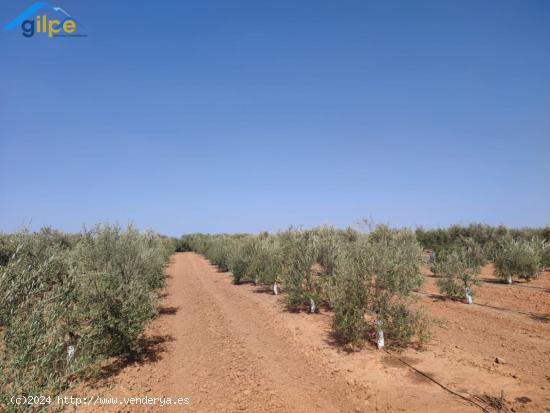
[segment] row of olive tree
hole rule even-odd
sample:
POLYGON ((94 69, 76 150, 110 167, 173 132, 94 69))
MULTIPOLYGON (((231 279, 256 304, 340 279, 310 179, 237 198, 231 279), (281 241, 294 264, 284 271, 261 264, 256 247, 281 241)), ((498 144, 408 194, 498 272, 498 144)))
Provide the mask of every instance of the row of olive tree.
POLYGON ((382 225, 363 233, 352 229, 342 230, 327 226, 306 230, 292 228, 275 234, 262 233, 258 234, 215 235, 195 234, 183 237, 180 242, 184 250, 194 250, 203 254, 223 271, 232 270, 235 284, 245 280, 271 285, 276 295, 280 282, 285 292, 285 301, 289 308, 315 313, 323 306, 334 311, 334 331, 347 342, 357 344, 370 334, 381 344, 384 330, 393 343, 405 344, 416 338, 423 341, 427 336, 427 320, 415 308, 412 292, 421 286, 422 249, 419 240, 428 246, 437 247, 437 253, 432 256, 432 269, 439 277, 437 284, 441 292, 455 298, 464 298, 467 303, 473 303, 474 290, 480 283, 480 269, 490 258, 494 262, 496 275, 511 284, 513 277, 530 280, 550 265, 550 243, 540 237, 548 236, 546 229, 531 229, 515 230, 478 224, 467 227, 455 227, 428 231, 417 229, 415 233, 408 230, 395 230, 382 225))
POLYGON ((293 228, 273 234, 263 233, 256 235, 215 235, 195 234, 184 237, 180 242, 188 248, 201 253, 222 270, 231 270, 236 284, 244 280, 271 286, 277 295, 279 283, 285 293, 284 298, 288 308, 316 313, 323 307, 332 310, 334 314, 333 325, 336 335, 353 346, 359 345, 370 335, 377 338, 378 346, 384 346, 384 338, 394 345, 404 345, 414 340, 424 341, 428 334, 428 322, 418 310, 412 296, 412 291, 418 288, 422 282, 420 268, 422 261, 422 250, 413 231, 391 229, 385 226, 379 226, 366 233, 359 232, 352 229, 342 230, 326 226, 306 230, 293 228))
MULTIPOLYGON (((132 227, 123 230, 116 226, 101 225, 72 236, 48 229, 35 233, 24 232, 1 236, 0 291, 0 383, 0 403, 7 403, 9 395, 27 395, 58 394, 79 379, 95 373, 102 360, 109 356, 132 357, 139 354, 141 346, 140 336, 147 322, 156 314, 157 291, 164 285, 164 268, 174 247, 173 241, 150 232, 141 233, 132 227)), ((13 409, 25 410, 28 406, 12 406, 13 409)))
MULTIPOLYGON (((482 258, 486 260, 494 260, 501 249, 503 240, 508 239, 513 239, 519 241, 528 241, 537 240, 542 243, 543 241, 550 242, 550 227, 534 228, 509 228, 502 225, 494 227, 484 224, 471 224, 467 226, 453 225, 447 228, 425 229, 421 227, 416 229, 416 235, 418 240, 425 249, 435 250, 438 254, 444 253, 449 250, 454 250, 458 247, 464 247, 466 243, 472 243, 478 246, 482 258)), ((546 267, 550 266, 550 263, 547 257, 545 263, 546 267)))
MULTIPOLYGON (((464 297, 468 305, 473 302, 474 287, 480 284, 479 276, 482 265, 486 262, 480 244, 471 238, 463 238, 460 243, 455 244, 439 254, 432 266, 433 273, 440 276, 437 282, 440 291, 449 296, 457 298, 464 297)), ((495 268, 495 275, 511 285, 514 277, 528 281, 536 277, 548 267, 548 261, 550 253, 550 243, 536 238, 528 239, 514 238, 510 234, 506 234, 496 241, 492 254, 495 268)))

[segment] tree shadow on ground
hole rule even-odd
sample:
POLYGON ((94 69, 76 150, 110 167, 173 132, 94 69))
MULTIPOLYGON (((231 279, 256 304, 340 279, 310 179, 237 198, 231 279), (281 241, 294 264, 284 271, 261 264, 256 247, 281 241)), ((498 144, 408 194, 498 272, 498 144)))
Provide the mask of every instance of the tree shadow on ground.
POLYGON ((513 284, 509 284, 503 280, 491 278, 479 278, 484 283, 500 285, 507 288, 514 287, 528 288, 532 289, 539 290, 550 293, 550 289, 549 288, 531 285, 529 285, 529 281, 523 280, 514 280, 513 284))
POLYGON ((347 353, 352 353, 358 350, 358 348, 355 349, 347 343, 347 341, 339 334, 333 330, 330 329, 326 331, 324 342, 330 346, 336 348, 336 349, 345 351, 347 353))
POLYGON ((180 307, 168 306, 163 306, 158 308, 158 314, 159 316, 166 315, 174 315, 178 312, 180 307))
POLYGON ((530 317, 534 320, 537 321, 546 323, 550 323, 550 313, 548 314, 539 314, 531 313, 530 317))
POLYGON ((245 279, 241 279, 238 283, 232 282, 232 284, 237 286, 242 285, 256 285, 254 281, 245 279))
MULTIPOLYGON (((327 330, 323 341, 330 346, 338 350, 350 354, 365 350, 378 352, 379 350, 376 345, 376 334, 375 329, 370 325, 363 334, 360 342, 356 344, 348 342, 346 339, 332 329, 327 330)), ((386 337, 385 348, 393 351, 399 353, 408 348, 421 352, 427 351, 426 346, 417 341, 413 341, 405 345, 401 345, 398 341, 394 340, 390 337, 386 337)))
POLYGON ((484 278, 478 278, 484 283, 501 285, 508 285, 508 284, 499 279, 492 278, 488 278, 482 277, 484 278))
POLYGON ((93 388, 103 387, 109 380, 115 377, 126 368, 133 365, 138 365, 140 366, 151 363, 156 363, 162 359, 162 355, 166 350, 166 343, 174 341, 173 335, 152 335, 154 336, 144 337, 139 340, 139 346, 141 350, 131 356, 123 358, 112 358, 108 363, 101 367, 100 372, 89 382, 89 386, 93 388))
MULTIPOLYGON (((373 328, 368 328, 363 334, 360 341, 357 343, 351 343, 340 334, 332 329, 327 329, 325 335, 324 342, 330 346, 340 351, 350 354, 356 353, 363 350, 372 351, 370 350, 378 351, 375 344, 376 342, 376 334, 373 328)), ((395 348, 391 344, 389 348, 395 348)))
POLYGON ((428 297, 434 301, 438 301, 442 302, 447 301, 461 302, 460 298, 453 297, 435 293, 428 293, 420 291, 415 291, 416 293, 427 296, 428 297))
POLYGON ((259 294, 264 294, 275 295, 273 292, 272 286, 263 285, 259 285, 251 292, 259 294))

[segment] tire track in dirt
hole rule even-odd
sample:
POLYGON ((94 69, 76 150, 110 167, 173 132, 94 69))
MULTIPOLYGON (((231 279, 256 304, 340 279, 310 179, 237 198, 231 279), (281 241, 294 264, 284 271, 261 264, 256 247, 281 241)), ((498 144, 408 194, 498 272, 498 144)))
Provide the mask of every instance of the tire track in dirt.
MULTIPOLYGON (((185 282, 177 288, 186 290, 187 303, 182 303, 187 316, 182 322, 187 324, 188 333, 187 352, 196 354, 190 362, 197 365, 194 385, 200 384, 194 404, 208 412, 216 408, 228 411, 244 410, 249 411, 351 411, 360 406, 352 406, 345 396, 346 384, 326 378, 326 372, 318 369, 287 341, 260 306, 243 298, 239 292, 227 288, 202 257, 192 254, 183 254, 175 259, 185 262, 179 280, 185 282)), ((174 385, 185 380, 184 374, 172 374, 174 385)))

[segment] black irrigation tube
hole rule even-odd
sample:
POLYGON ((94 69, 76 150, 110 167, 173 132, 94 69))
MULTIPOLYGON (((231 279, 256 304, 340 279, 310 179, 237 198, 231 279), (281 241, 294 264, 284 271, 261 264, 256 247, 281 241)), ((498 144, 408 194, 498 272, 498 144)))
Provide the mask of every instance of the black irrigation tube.
POLYGON ((440 382, 436 380, 427 374, 416 368, 398 356, 395 355, 386 349, 382 349, 390 356, 395 358, 404 364, 417 373, 426 378, 440 387, 451 394, 458 397, 475 406, 481 409, 485 413, 491 413, 486 408, 470 398, 462 395, 454 391, 440 382))
POLYGON ((481 281, 484 283, 490 284, 511 286, 512 287, 526 288, 543 291, 546 292, 550 292, 550 288, 534 286, 530 285, 526 285, 515 283, 512 284, 496 283, 490 281, 486 281, 482 279, 481 281))
MULTIPOLYGON (((550 322, 550 318, 544 315, 534 313, 530 313, 517 310, 508 309, 506 308, 493 306, 488 304, 483 304, 475 302, 471 303, 474 305, 490 308, 500 311, 510 312, 513 313, 527 316, 537 321, 546 322, 550 322)), ((453 301, 457 301, 450 298, 440 294, 421 292, 423 291, 416 291, 416 293, 429 296, 435 296, 444 299, 448 299, 453 301)))
MULTIPOLYGON (((550 293, 550 288, 528 285, 518 284, 517 282, 511 283, 513 284, 508 284, 504 282, 495 282, 499 280, 485 279, 480 279, 481 282, 485 284, 493 285, 499 285, 509 287, 527 288, 532 289, 543 291, 549 293, 550 293)), ((424 276, 430 278, 434 278, 436 279, 443 278, 438 276, 425 274, 424 276)))

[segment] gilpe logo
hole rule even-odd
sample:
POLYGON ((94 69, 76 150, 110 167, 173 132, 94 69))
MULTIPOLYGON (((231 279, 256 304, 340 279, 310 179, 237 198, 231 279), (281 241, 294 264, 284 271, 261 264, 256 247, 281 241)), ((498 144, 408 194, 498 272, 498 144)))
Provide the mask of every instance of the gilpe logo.
POLYGON ((59 37, 88 37, 82 31, 82 27, 78 21, 68 13, 60 7, 55 7, 46 2, 35 2, 14 19, 4 26, 4 31, 8 31, 20 27, 22 31, 22 35, 28 38, 32 37, 36 34, 47 35, 48 38, 59 37))

